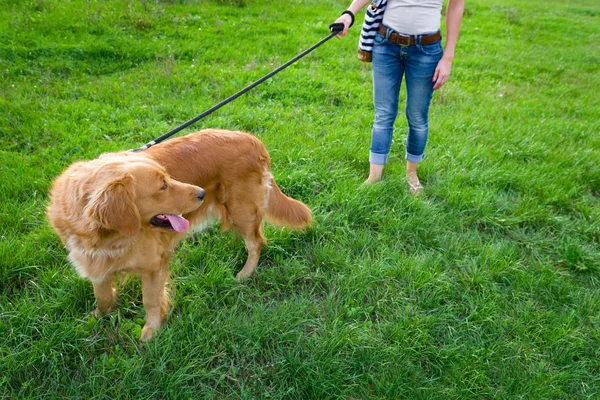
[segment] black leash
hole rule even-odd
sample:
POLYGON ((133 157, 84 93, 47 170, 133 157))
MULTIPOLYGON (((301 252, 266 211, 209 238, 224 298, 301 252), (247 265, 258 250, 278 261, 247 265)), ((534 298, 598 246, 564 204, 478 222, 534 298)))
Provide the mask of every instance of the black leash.
POLYGON ((250 85, 224 100, 190 120, 180 125, 152 141, 147 143, 140 148, 129 150, 135 152, 143 151, 163 141, 191 125, 247 92, 292 64, 301 58, 305 56, 324 43, 341 32, 345 26, 341 23, 334 23, 329 26, 331 33, 326 37, 308 49, 304 51, 292 59, 250 85))

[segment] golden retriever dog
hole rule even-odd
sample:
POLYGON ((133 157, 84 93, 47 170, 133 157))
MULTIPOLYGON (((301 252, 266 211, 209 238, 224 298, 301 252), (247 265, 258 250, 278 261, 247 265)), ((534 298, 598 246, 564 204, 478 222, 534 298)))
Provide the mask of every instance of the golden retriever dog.
POLYGON ((149 340, 167 316, 170 302, 166 289, 169 273, 168 263, 172 253, 188 231, 205 227, 211 222, 220 222, 222 230, 235 229, 245 241, 249 258, 236 278, 241 279, 249 277, 258 263, 264 238, 262 230, 263 219, 291 228, 301 229, 311 223, 311 213, 306 205, 283 194, 273 179, 270 168, 270 158, 262 142, 250 134, 223 130, 207 130, 170 140, 140 152, 126 152, 105 154, 94 160, 73 163, 56 179, 50 191, 50 202, 47 212, 49 221, 69 253, 69 258, 79 274, 92 282, 97 303, 96 316, 110 311, 115 301, 114 281, 117 273, 130 272, 140 276, 146 319, 140 340, 149 340))

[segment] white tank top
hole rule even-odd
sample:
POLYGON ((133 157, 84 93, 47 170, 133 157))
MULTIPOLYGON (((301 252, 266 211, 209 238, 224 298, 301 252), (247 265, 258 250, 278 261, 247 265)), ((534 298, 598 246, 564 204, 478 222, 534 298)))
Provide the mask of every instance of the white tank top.
POLYGON ((443 0, 389 0, 386 7, 383 18, 383 24, 388 27, 399 33, 409 34, 413 35, 418 34, 435 33, 440 29, 441 13, 443 0))

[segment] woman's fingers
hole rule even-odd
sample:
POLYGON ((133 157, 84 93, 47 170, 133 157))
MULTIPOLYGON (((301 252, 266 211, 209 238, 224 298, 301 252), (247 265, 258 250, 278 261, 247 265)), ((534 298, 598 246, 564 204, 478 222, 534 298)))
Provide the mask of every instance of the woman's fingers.
POLYGON ((448 81, 450 73, 451 63, 446 62, 442 59, 438 64, 434 73, 433 79, 434 85, 433 89, 436 90, 440 88, 448 81))
POLYGON ((352 21, 351 17, 349 15, 345 14, 344 14, 335 21, 335 23, 342 23, 344 26, 343 30, 338 34, 335 36, 339 39, 341 39, 341 36, 346 36, 348 32, 349 27, 352 21))

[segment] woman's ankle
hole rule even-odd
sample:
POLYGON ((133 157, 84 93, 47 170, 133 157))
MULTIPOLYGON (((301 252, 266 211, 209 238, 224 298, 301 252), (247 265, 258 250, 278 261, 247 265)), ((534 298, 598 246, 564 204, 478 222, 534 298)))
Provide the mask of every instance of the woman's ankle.
POLYGON ((366 181, 364 182, 367 184, 373 184, 379 182, 382 178, 384 165, 378 164, 372 164, 371 162, 370 166, 369 175, 366 181))
POLYGON ((419 182, 418 174, 417 173, 418 163, 414 163, 410 162, 407 161, 406 168, 406 175, 409 180, 412 184, 418 184, 419 182))

